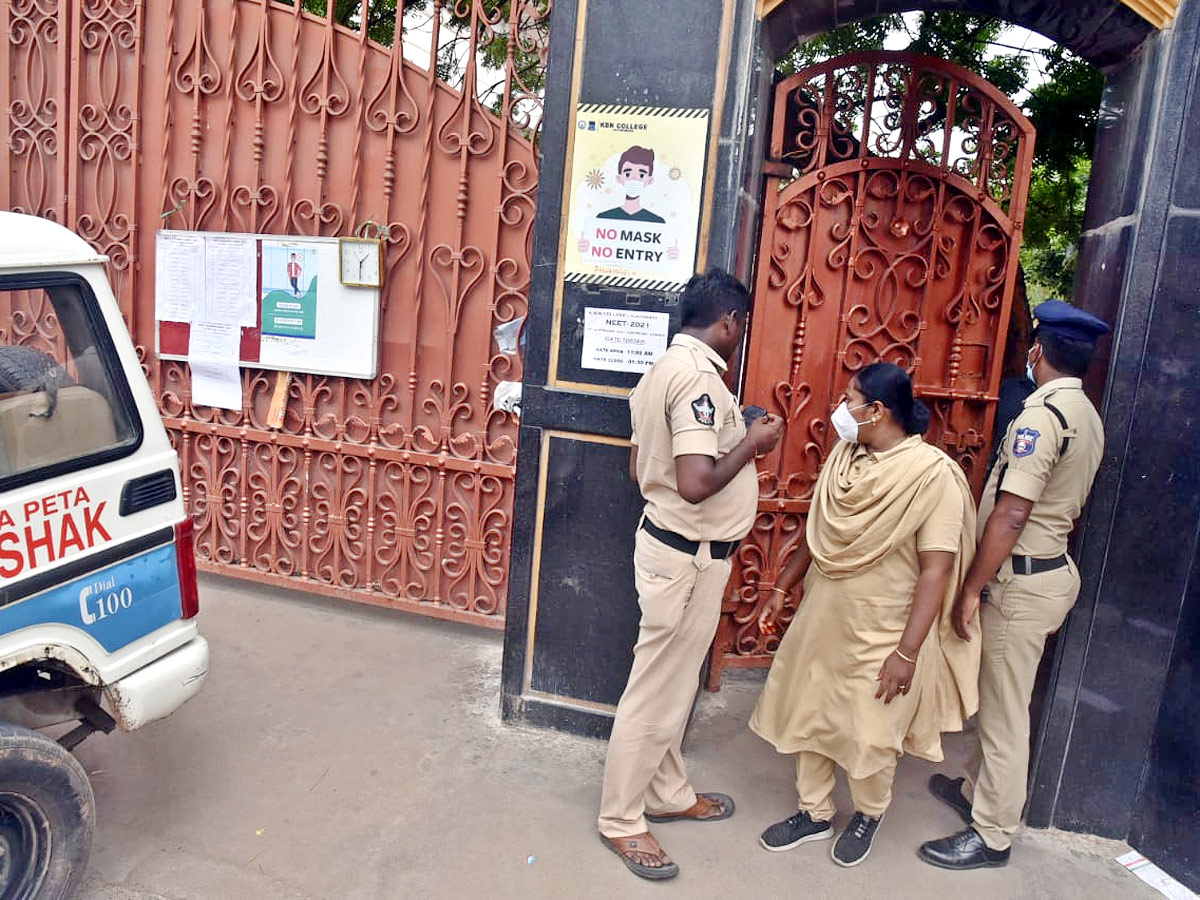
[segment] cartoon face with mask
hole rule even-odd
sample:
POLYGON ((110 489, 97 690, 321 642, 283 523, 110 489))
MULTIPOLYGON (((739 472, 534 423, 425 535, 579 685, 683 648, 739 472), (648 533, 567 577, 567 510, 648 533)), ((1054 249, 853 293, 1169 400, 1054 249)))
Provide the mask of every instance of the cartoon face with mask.
POLYGON ((640 198, 643 188, 653 181, 650 166, 627 161, 621 168, 617 176, 617 182, 623 186, 626 200, 640 198))
POLYGON ((664 223, 665 219, 642 207, 641 199, 645 189, 654 183, 654 174, 655 154, 651 148, 631 146, 618 159, 616 181, 617 189, 624 197, 621 205, 598 214, 596 218, 659 223, 664 223))

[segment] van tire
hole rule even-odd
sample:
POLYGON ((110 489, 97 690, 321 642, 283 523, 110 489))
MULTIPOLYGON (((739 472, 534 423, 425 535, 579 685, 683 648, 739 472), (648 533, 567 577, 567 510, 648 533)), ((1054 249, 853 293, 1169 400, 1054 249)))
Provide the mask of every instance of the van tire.
POLYGON ((95 823, 95 799, 87 774, 77 759, 54 740, 28 729, 0 722, 0 851, 0 898, 62 900, 73 896, 84 874, 90 855, 95 823))

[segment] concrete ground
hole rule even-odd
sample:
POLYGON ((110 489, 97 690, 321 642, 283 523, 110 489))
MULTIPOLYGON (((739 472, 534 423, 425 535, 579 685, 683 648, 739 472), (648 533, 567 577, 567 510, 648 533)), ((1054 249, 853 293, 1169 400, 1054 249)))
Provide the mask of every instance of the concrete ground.
MULTIPOLYGON (((200 695, 175 715, 131 735, 92 736, 78 751, 95 785, 99 822, 91 868, 81 896, 87 900, 145 900, 149 898, 534 898, 689 897, 922 898, 1152 898, 1156 894, 1111 861, 1124 845, 1055 832, 1021 834, 1008 869, 953 874, 930 868, 914 856, 918 842, 958 829, 958 820, 923 789, 932 765, 902 760, 894 805, 867 862, 851 870, 833 865, 827 841, 773 855, 756 845, 761 829, 794 811, 791 765, 744 727, 761 682, 753 673, 731 673, 721 693, 705 696, 685 749, 695 784, 735 795, 739 812, 726 823, 660 825, 656 832, 683 870, 675 881, 653 884, 634 878, 596 838, 595 821, 604 752, 604 742, 502 726, 497 713, 501 642, 498 634, 208 577, 202 581, 201 628, 213 646, 211 672, 200 695)), ((947 750, 961 758, 961 738, 947 750)))

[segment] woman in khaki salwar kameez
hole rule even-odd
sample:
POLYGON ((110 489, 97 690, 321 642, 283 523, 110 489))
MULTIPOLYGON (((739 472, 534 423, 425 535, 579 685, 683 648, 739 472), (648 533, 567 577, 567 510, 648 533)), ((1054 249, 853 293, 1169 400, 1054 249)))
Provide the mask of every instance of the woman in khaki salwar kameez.
POLYGON ((766 829, 760 841, 767 850, 786 850, 805 842, 832 837, 834 764, 847 772, 856 813, 832 849, 833 861, 849 867, 864 860, 890 801, 897 760, 905 752, 931 761, 942 761, 941 732, 961 730, 964 720, 976 712, 980 641, 965 642, 952 633, 952 604, 974 552, 975 506, 961 468, 944 453, 921 439, 929 423, 929 410, 913 398, 910 378, 895 365, 880 363, 865 368, 852 381, 831 420, 841 438, 830 453, 816 485, 804 535, 764 605, 759 625, 770 634, 787 595, 804 576, 802 603, 778 650, 749 727, 783 753, 796 754, 799 813, 766 829))

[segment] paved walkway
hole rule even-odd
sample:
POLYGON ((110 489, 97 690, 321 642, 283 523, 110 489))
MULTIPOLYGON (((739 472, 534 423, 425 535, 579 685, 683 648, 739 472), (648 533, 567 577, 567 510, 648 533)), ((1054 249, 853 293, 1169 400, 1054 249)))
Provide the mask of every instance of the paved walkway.
POLYGON ((790 765, 744 727, 760 685, 752 673, 732 673, 723 692, 705 697, 685 749, 696 785, 733 793, 739 812, 727 823, 660 825, 658 834, 683 870, 673 882, 652 885, 634 878, 598 841, 593 830, 605 747, 600 741, 502 726, 497 713, 501 642, 496 634, 209 577, 202 581, 202 629, 212 644, 212 668, 203 692, 180 712, 133 735, 93 736, 78 753, 94 779, 100 822, 84 900, 145 900, 149 898, 548 898, 678 897, 929 898, 1154 898, 1155 894, 1111 861, 1122 845, 1054 832, 1025 832, 1007 869, 948 874, 921 863, 914 854, 918 842, 956 829, 958 820, 923 791, 931 766, 911 759, 901 763, 894 805, 867 863, 846 871, 832 864, 824 841, 781 854, 766 853, 755 843, 762 828, 795 809, 790 765))

